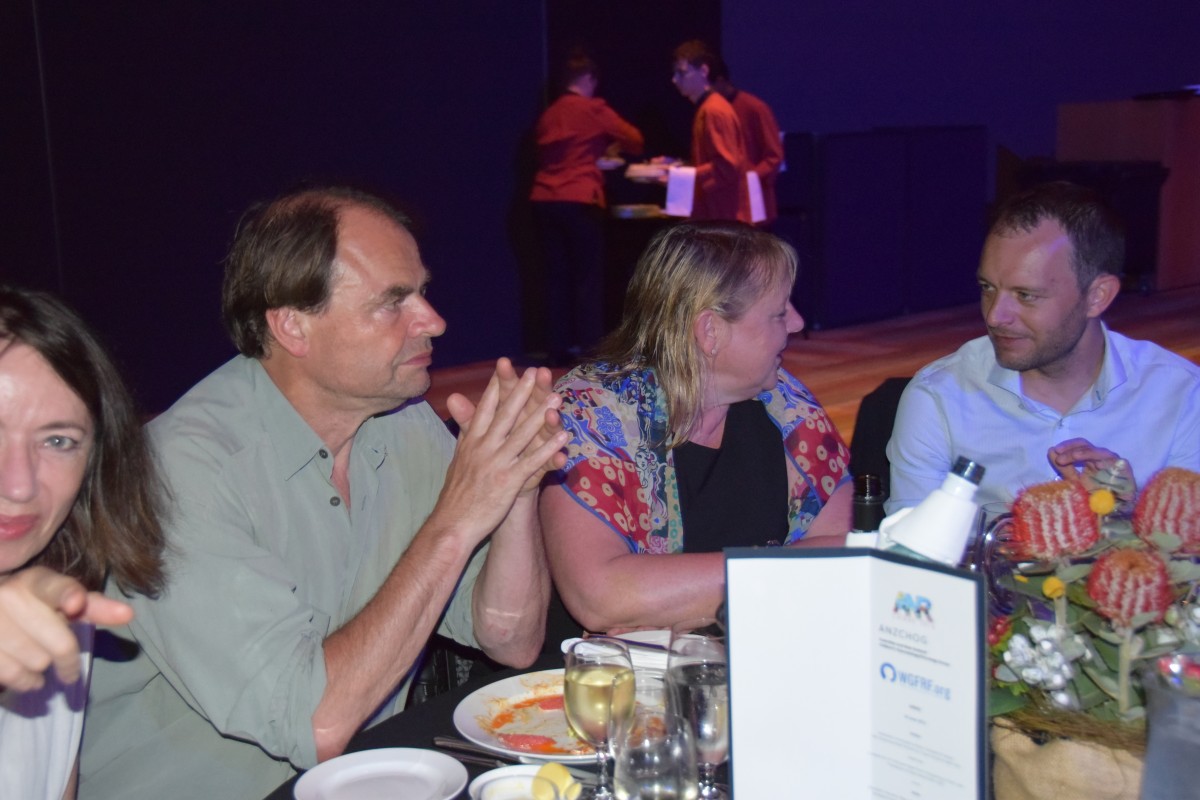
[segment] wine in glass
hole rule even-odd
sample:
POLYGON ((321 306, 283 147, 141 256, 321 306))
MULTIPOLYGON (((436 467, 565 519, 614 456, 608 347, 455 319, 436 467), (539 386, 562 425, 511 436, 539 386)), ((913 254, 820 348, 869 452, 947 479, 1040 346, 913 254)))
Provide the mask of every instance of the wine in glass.
POLYGON ((625 645, 618 640, 595 637, 574 643, 566 654, 564 682, 564 709, 568 722, 579 737, 593 746, 597 754, 599 777, 594 796, 598 800, 606 800, 614 796, 608 773, 608 761, 610 757, 610 735, 619 733, 632 714, 635 695, 635 679, 629 654, 625 645))
POLYGON ((671 713, 691 736, 695 750, 699 777, 700 797, 709 800, 724 797, 715 780, 716 768, 727 759, 729 746, 729 697, 727 661, 723 631, 714 619, 704 618, 676 624, 672 628, 667 678, 670 693, 671 713))

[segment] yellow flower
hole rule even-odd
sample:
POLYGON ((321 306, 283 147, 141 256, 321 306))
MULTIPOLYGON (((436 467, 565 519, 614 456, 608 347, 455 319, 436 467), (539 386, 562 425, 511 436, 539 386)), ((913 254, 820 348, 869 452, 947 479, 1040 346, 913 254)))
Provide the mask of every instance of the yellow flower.
POLYGON ((1092 512, 1098 515, 1106 515, 1112 513, 1116 506, 1116 499, 1112 491, 1108 489, 1099 489, 1091 493, 1089 500, 1089 506, 1092 512))
POLYGON ((1045 596, 1051 599, 1056 599, 1065 595, 1066 587, 1063 581, 1057 577, 1051 576, 1045 580, 1042 587, 1042 591, 1045 596))

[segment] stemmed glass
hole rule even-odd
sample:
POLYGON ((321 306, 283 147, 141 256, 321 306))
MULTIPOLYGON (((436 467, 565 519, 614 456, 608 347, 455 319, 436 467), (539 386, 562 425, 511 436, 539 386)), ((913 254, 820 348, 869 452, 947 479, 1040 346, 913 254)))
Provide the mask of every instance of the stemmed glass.
POLYGON ((593 796, 598 800, 608 800, 614 796, 607 765, 610 758, 610 731, 621 731, 631 715, 634 707, 635 689, 634 674, 628 648, 618 640, 596 637, 575 642, 566 653, 564 683, 564 709, 568 722, 577 735, 596 749, 599 771, 598 784, 593 796))
POLYGON ((615 754, 614 779, 616 800, 697 800, 697 779, 693 753, 688 737, 670 718, 665 710, 664 681, 662 672, 636 671, 637 699, 632 718, 623 730, 611 732, 615 754))
POLYGON ((667 679, 672 714, 691 736, 694 744, 699 775, 699 796, 707 800, 714 800, 724 796, 716 784, 715 769, 727 759, 729 744, 729 703, 728 670, 724 631, 714 618, 702 618, 678 623, 672 627, 667 679))
POLYGON ((1012 614, 1016 596, 1001 583, 1001 579, 1012 573, 1016 566, 1006 553, 1006 545, 1010 538, 1013 521, 1010 503, 996 501, 988 503, 981 507, 977 529, 973 542, 968 548, 965 566, 972 571, 982 573, 986 581, 990 612, 998 616, 1012 614))

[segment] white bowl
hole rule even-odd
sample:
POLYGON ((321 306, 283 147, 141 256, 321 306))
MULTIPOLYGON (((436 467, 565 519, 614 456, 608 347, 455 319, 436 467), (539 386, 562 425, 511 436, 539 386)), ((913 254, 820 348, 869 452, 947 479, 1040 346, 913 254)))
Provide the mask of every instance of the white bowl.
POLYGON ((489 771, 472 780, 468 787, 468 793, 471 800, 477 800, 481 788, 484 783, 495 778, 510 776, 535 776, 540 768, 538 765, 515 765, 499 768, 489 771))

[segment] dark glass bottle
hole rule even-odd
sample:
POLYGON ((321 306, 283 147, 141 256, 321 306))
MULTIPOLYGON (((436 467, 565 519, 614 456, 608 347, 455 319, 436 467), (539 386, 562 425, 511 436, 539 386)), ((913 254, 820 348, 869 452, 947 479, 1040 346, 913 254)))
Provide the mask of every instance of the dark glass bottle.
POLYGON ((869 474, 855 476, 854 481, 853 512, 853 532, 873 532, 878 531, 880 522, 884 519, 884 502, 886 498, 882 489, 882 481, 878 475, 869 474))

